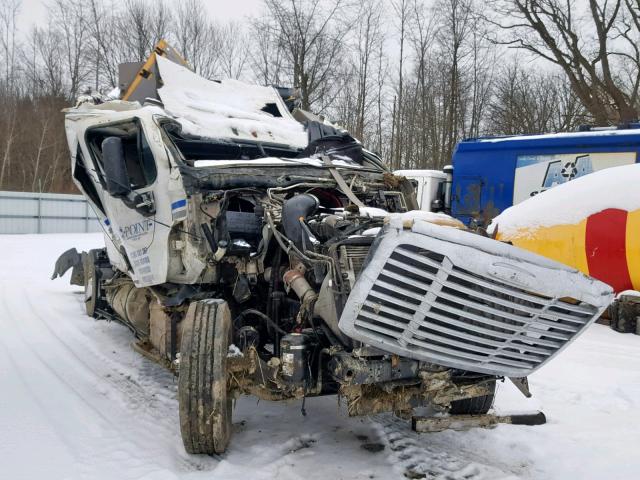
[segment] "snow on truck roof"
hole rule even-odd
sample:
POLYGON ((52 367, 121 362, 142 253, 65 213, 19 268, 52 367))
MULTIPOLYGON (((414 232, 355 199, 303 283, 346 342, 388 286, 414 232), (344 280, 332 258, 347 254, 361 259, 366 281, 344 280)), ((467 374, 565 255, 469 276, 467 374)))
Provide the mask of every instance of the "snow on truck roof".
POLYGON ((303 125, 292 116, 278 92, 274 88, 245 83, 235 80, 210 81, 186 68, 158 55, 157 60, 162 86, 157 90, 162 104, 141 105, 136 101, 110 100, 103 103, 93 103, 91 96, 80 97, 77 106, 63 110, 68 118, 112 114, 116 112, 139 111, 154 111, 167 114, 181 124, 183 133, 195 136, 212 139, 256 141, 284 145, 295 148, 305 148, 308 143, 307 133, 303 125))
POLYGON ((472 138, 464 140, 458 143, 456 151, 491 150, 505 150, 513 148, 520 149, 542 147, 574 147, 628 143, 640 145, 640 124, 632 124, 629 128, 588 130, 587 131, 521 135, 472 138))
POLYGON ((438 178, 443 179, 447 176, 444 172, 440 170, 424 169, 405 169, 403 170, 395 170, 394 173, 396 175, 414 178, 417 177, 423 177, 438 178))
POLYGON ((307 146, 308 140, 303 125, 292 117, 281 97, 274 88, 248 84, 235 80, 210 81, 184 67, 158 55, 157 62, 163 84, 158 93, 166 111, 176 118, 185 133, 206 138, 227 138, 276 143, 302 148, 307 146))

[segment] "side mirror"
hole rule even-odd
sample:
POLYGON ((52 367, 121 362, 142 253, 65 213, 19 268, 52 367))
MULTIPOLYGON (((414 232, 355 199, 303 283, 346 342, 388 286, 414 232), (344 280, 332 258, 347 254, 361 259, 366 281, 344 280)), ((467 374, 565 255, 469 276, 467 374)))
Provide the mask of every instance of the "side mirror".
POLYGON ((115 137, 106 137, 101 144, 104 170, 106 178, 107 188, 107 192, 112 196, 118 198, 126 197, 132 192, 130 182, 126 168, 125 156, 121 138, 115 137))

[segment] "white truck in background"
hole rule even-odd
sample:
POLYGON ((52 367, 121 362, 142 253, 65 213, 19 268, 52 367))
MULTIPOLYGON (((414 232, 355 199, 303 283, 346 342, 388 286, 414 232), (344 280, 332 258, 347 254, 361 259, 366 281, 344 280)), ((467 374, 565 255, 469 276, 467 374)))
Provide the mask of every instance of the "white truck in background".
POLYGON ((438 170, 417 169, 413 170, 398 170, 394 171, 394 175, 405 177, 410 180, 414 186, 418 204, 421 210, 432 212, 450 211, 451 199, 450 195, 453 176, 453 168, 448 165, 442 171, 438 170))

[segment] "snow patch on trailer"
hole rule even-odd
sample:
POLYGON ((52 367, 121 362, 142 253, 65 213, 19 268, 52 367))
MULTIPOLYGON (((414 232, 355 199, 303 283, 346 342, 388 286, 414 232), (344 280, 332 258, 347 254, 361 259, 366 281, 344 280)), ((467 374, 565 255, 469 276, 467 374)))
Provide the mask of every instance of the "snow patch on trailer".
POLYGON ((635 192, 640 181, 640 165, 633 164, 610 168, 581 177, 543 192, 519 204, 509 208, 493 219, 488 229, 491 234, 496 228, 503 234, 511 234, 527 229, 557 225, 574 224, 594 214, 606 209, 618 209, 628 211, 640 210, 640 196, 635 192))
POLYGON ((628 129, 590 130, 582 132, 565 132, 530 135, 508 136, 501 137, 479 138, 473 140, 483 143, 498 143, 510 141, 529 140, 539 140, 563 138, 573 138, 578 139, 587 137, 591 138, 596 136, 601 137, 617 136, 636 135, 640 134, 640 129, 636 128, 632 128, 628 129))

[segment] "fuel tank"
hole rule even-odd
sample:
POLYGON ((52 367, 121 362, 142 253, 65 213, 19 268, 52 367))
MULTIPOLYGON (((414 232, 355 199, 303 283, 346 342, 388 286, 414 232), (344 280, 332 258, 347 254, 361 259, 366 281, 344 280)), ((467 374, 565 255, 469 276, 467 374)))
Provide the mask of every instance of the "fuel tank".
POLYGON ((573 267, 580 271, 612 286, 616 292, 627 290, 640 290, 640 195, 638 189, 640 178, 640 165, 634 164, 609 169, 587 175, 539 194, 506 210, 492 221, 488 231, 498 239, 573 267))

